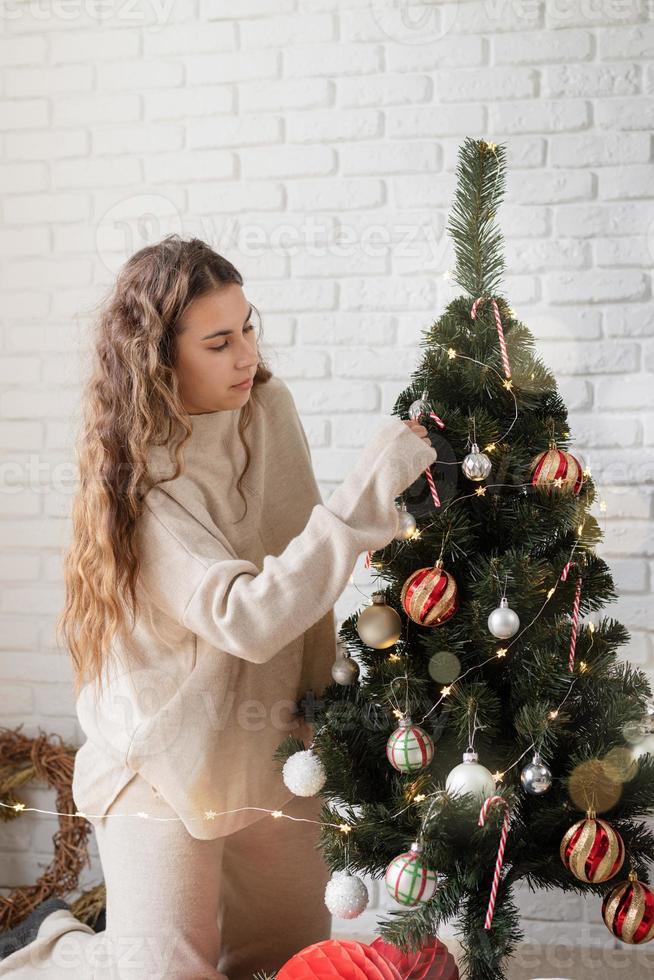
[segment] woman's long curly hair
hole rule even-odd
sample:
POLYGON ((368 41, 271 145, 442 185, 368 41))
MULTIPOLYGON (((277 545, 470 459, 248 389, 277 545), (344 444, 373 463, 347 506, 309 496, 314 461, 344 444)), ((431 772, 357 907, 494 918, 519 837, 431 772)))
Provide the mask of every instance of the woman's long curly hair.
MULTIPOLYGON (((72 654, 76 696, 87 681, 97 681, 101 691, 112 642, 117 634, 127 639, 138 614, 136 585, 140 562, 134 544, 134 528, 142 511, 144 495, 156 484, 147 469, 147 452, 149 445, 168 445, 174 473, 165 480, 177 478, 183 470, 182 448, 193 430, 180 395, 175 367, 176 336, 182 331, 178 321, 193 299, 233 283, 244 285, 238 269, 198 238, 184 240, 174 233, 132 255, 120 271, 111 292, 99 308, 93 354, 94 363, 83 393, 81 425, 76 446, 80 481, 72 506, 72 543, 64 559, 65 605, 57 624, 57 633, 72 654), (128 609, 133 619, 127 624, 128 609)), ((240 409, 238 429, 247 460, 236 485, 248 510, 241 484, 251 460, 245 432, 251 419, 251 397, 273 375, 260 357, 250 398, 240 409)))

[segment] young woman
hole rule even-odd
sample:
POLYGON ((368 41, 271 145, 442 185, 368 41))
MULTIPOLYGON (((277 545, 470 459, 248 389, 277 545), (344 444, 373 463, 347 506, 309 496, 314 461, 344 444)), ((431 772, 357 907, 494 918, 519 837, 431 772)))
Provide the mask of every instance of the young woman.
POLYGON ((297 702, 309 688, 319 694, 329 683, 337 646, 333 605, 348 582, 359 553, 389 544, 399 528, 395 500, 437 457, 423 426, 389 417, 371 436, 350 473, 324 504, 314 475, 309 445, 289 388, 263 364, 254 313, 236 268, 201 241, 172 235, 135 253, 123 267, 98 319, 94 367, 86 389, 78 455, 81 481, 73 506, 73 540, 66 559, 66 602, 60 625, 74 665, 78 718, 87 738, 76 755, 73 789, 77 809, 93 823, 107 891, 106 930, 96 934, 63 907, 46 906, 0 962, 0 977, 99 980, 122 978, 247 980, 258 970, 274 971, 304 946, 330 937, 330 917, 323 900, 329 873, 318 848, 321 797, 295 797, 286 787, 272 752, 290 731, 309 745, 314 726, 299 717, 297 702), (303 820, 271 817, 270 809, 303 820))

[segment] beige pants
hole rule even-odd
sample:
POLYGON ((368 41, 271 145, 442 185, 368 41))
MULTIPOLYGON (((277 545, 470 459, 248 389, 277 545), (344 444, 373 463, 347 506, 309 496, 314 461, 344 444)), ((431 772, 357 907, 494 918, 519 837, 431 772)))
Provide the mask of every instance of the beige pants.
MULTIPOLYGON (((93 820, 107 892, 107 928, 98 935, 65 910, 56 910, 44 920, 34 941, 0 961, 0 977, 15 980, 212 980, 251 980, 253 972, 278 970, 288 958, 306 946, 330 937, 331 916, 324 904, 324 889, 330 875, 318 846, 319 825, 267 815, 234 834, 214 840, 199 840, 191 836, 180 821, 158 822, 128 815, 142 810, 154 817, 172 817, 174 812, 139 775, 122 790, 108 811, 115 816, 93 820)), ((281 809, 291 816, 318 820, 322 799, 296 797, 281 809)))

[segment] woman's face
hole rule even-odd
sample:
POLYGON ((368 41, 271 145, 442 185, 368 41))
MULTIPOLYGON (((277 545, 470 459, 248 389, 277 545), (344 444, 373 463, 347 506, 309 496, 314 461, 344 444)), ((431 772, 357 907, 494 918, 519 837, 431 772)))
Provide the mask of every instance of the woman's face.
POLYGON ((181 330, 176 339, 176 367, 182 399, 190 415, 238 408, 249 400, 251 387, 241 388, 233 386, 254 376, 258 362, 257 340, 258 336, 257 315, 246 299, 241 286, 235 282, 192 300, 180 321, 181 330))

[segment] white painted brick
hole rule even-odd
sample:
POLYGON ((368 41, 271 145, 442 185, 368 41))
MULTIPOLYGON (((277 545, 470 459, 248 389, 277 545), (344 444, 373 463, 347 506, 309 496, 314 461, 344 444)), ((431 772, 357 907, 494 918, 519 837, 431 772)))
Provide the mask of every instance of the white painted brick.
POLYGON ((449 67, 459 69, 483 65, 485 61, 484 39, 471 31, 469 35, 458 33, 455 44, 448 35, 430 38, 429 43, 413 44, 391 44, 386 47, 386 63, 390 72, 432 71, 449 67))
POLYGON ((649 589, 650 580, 648 563, 642 559, 613 559, 610 566, 617 593, 638 593, 649 589))
POLYGON ((433 86, 431 79, 425 76, 368 75, 354 78, 338 78, 334 80, 336 88, 336 102, 339 106, 350 107, 379 107, 401 105, 412 105, 419 102, 425 102, 430 98, 433 86))
POLYGON ((311 78, 303 81, 292 79, 274 80, 267 83, 258 82, 249 82, 238 85, 239 108, 245 111, 262 111, 267 109, 278 110, 280 103, 290 109, 326 106, 330 102, 332 91, 331 83, 327 79, 311 78))
MULTIPOLYGON (((40 361, 38 357, 10 357, 4 356, 0 361, 0 384, 15 384, 30 383, 38 380, 40 369, 40 361)), ((6 265, 11 273, 11 264, 6 265)))
POLYGON ((606 410, 645 409, 654 407, 654 386, 648 377, 636 375, 626 375, 622 377, 598 380, 596 384, 597 401, 600 408, 606 410))
POLYGON ((436 132, 439 136, 454 135, 462 136, 473 130, 484 130, 485 114, 485 107, 481 105, 456 105, 406 107, 386 110, 386 133, 391 138, 433 137, 436 132))
POLYGON ((581 237, 595 237, 599 235, 630 235, 648 232, 651 222, 651 213, 639 203, 627 203, 621 204, 571 205, 556 210, 554 216, 554 235, 577 235, 581 237))
POLYGON ((639 95, 638 97, 616 98, 610 98, 602 100, 596 100, 594 104, 594 115, 597 126, 602 129, 637 130, 654 128, 654 100, 644 100, 639 95))
POLYGON ((51 96, 62 93, 90 90, 93 85, 93 69, 90 64, 63 66, 58 68, 48 67, 29 68, 19 67, 8 69, 5 75, 5 94, 10 97, 51 96))
POLYGON ((485 99, 514 99, 536 96, 538 73, 530 68, 498 68, 464 69, 453 71, 438 71, 434 73, 435 89, 438 98, 444 101, 474 101, 482 91, 485 99))
POLYGON ((105 27, 101 30, 53 33, 49 36, 50 58, 53 64, 72 62, 92 63, 103 60, 108 60, 136 58, 140 52, 140 37, 137 31, 121 30, 113 30, 105 27))
MULTIPOLYGON (((0 521, 15 517, 31 517, 38 516, 41 512, 41 497, 31 489, 13 485, 13 479, 9 487, 5 487, 5 479, 0 490, 0 521)), ((23 612, 23 610, 6 607, 4 611, 13 612, 23 612)), ((7 483, 11 482, 6 478, 7 483)))
POLYGON ((80 156, 88 152, 89 144, 89 136, 85 130, 59 130, 33 131, 22 133, 8 133, 6 137, 6 159, 11 160, 52 160, 62 157, 80 156))
POLYGON ((573 274, 557 273, 549 274, 543 277, 543 287, 545 296, 552 302, 558 303, 577 302, 627 301, 646 298, 649 294, 649 282, 646 275, 638 270, 585 270, 573 274))
POLYGON ((590 244, 573 239, 561 239, 557 241, 537 239, 527 244, 517 240, 507 245, 505 252, 508 266, 518 272, 546 271, 553 268, 583 268, 589 264, 591 253, 590 244))
MULTIPOLYGON (((31 683, 27 682, 20 684, 3 684, 0 688, 0 712, 5 720, 5 724, 11 728, 8 716, 14 714, 20 716, 32 712, 34 704, 34 693, 31 683)), ((11 882, 6 882, 5 878, 5 882, 11 886, 11 882)), ((14 884, 18 887, 18 881, 14 884)))
POLYGON ((230 151, 205 149, 207 150, 197 150, 190 154, 186 152, 160 153, 147 157, 144 161, 144 176, 147 183, 154 184, 168 181, 203 180, 233 178, 236 174, 236 163, 234 154, 230 151))
POLYGON ((41 128, 49 124, 48 102, 44 99, 35 99, 21 98, 17 99, 0 101, 0 130, 15 130, 41 128))
POLYGON ((644 520, 650 519, 652 515, 652 504, 653 492, 649 489, 644 487, 636 488, 627 485, 625 486, 614 486, 602 489, 600 496, 606 503, 606 517, 612 520, 616 518, 640 518, 644 520))
POLYGON ((390 344, 394 337, 394 319, 390 316, 341 312, 336 313, 330 312, 318 314, 305 313, 298 324, 298 346, 319 344, 326 345, 380 344, 390 344))
POLYGON ((47 167, 41 163, 23 163, 19 164, 0 164, 0 186, 2 186, 3 194, 17 194, 45 190, 48 184, 48 178, 47 167))
MULTIPOLYGON (((238 14, 239 19, 295 10, 295 0, 239 0, 238 14)), ((234 10, 215 3, 215 0, 200 0, 200 19, 215 20, 234 17, 234 10)))
POLYGON ((88 218, 90 210, 88 197, 82 194, 66 193, 41 193, 7 198, 4 208, 6 222, 12 224, 39 224, 50 221, 75 222, 88 218))
POLYGON ((382 67, 382 49, 380 45, 349 44, 335 44, 296 45, 284 51, 284 74, 290 78, 305 76, 313 77, 322 75, 331 76, 335 74, 346 75, 355 75, 379 72, 382 67))
POLYGON ((336 153, 332 148, 324 146, 273 146, 260 153, 243 152, 240 157, 241 171, 245 179, 292 177, 312 177, 332 175, 336 173, 336 153))
POLYGON ((509 64, 507 65, 538 63, 549 64, 559 62, 567 63, 571 61, 577 62, 591 59, 594 53, 593 36, 590 31, 578 30, 557 31, 546 30, 520 33, 498 34, 491 39, 491 57, 496 65, 509 64))
POLYGON ((46 228, 17 228, 0 228, 0 256, 17 256, 40 255, 49 250, 49 236, 46 228))
MULTIPOLYGON (((366 109, 337 111, 333 109, 294 112, 286 114, 286 138, 291 143, 326 142, 334 143, 344 140, 368 140, 381 136, 383 125, 383 117, 381 111, 366 109)), ((376 151, 380 148, 376 143, 376 151)))
MULTIPOLYGON (((0 650, 30 650, 38 645, 38 625, 31 619, 4 615, 0 615, 0 650)), ((5 535, 5 528, 3 528, 3 547, 9 548, 5 535)), ((21 548, 25 548, 26 544, 20 544, 21 548)), ((37 542, 36 547, 41 547, 37 542)))
POLYGON ((441 167, 442 157, 440 146, 432 141, 404 141, 400 143, 384 143, 373 146, 366 144, 341 145, 338 149, 341 172, 346 175, 416 173, 425 172, 432 174, 441 167))
MULTIPOLYGON (((163 153, 183 149, 185 136, 183 124, 179 123, 151 123, 147 126, 140 125, 120 126, 107 126, 91 130, 91 158, 99 155, 116 154, 144 155, 144 163, 148 164, 148 154, 163 153)), ((187 154, 187 159, 191 164, 193 157, 187 154)))
MULTIPOLYGON (((187 24, 177 24, 156 32, 148 31, 143 34, 143 52, 146 57, 157 55, 170 55, 181 57, 202 52, 228 52, 235 48, 236 18, 230 22, 205 23, 200 26, 194 22, 187 24)), ((239 4, 238 18, 242 17, 241 5, 239 4)), ((188 59, 187 64, 192 63, 194 59, 188 59)))
POLYGON ((250 115, 246 116, 222 117, 217 121, 202 119, 188 121, 186 129, 188 146, 192 149, 217 146, 226 147, 232 146, 239 147, 280 142, 282 138, 282 120, 269 115, 250 115))
POLYGON ((654 58, 654 40, 650 23, 625 26, 601 28, 597 30, 598 46, 598 55, 601 60, 615 60, 621 58, 634 59, 654 58))
POLYGON ((600 64, 577 64, 561 66, 553 66, 543 69, 543 94, 549 97, 595 97, 633 94, 639 91, 641 71, 638 65, 618 63, 602 63, 600 64))
MULTIPOLYGON (((632 164, 627 167, 610 167, 602 168, 598 173, 598 197, 602 199, 646 198, 652 196, 654 171, 651 165, 644 165, 640 166, 632 164)), ((620 134, 624 137, 631 134, 620 134)), ((634 135, 647 135, 643 133, 634 135)))
POLYGON ((355 346, 351 346, 345 351, 338 350, 334 351, 334 373, 341 378, 351 378, 356 379, 367 378, 374 380, 400 379, 409 375, 416 368, 420 358, 418 352, 409 348, 402 350, 355 346))
POLYGON ((336 41, 335 18, 327 14, 307 15, 299 17, 295 14, 286 16, 263 17, 251 20, 244 20, 239 26, 240 39, 242 48, 246 50, 271 47, 285 49, 307 42, 313 43, 336 41))
POLYGON ((203 85, 194 88, 185 88, 156 91, 147 91, 142 94, 145 120, 147 122, 163 119, 178 119, 185 121, 187 117, 208 117, 232 111, 234 101, 233 93, 229 87, 222 85, 209 86, 203 85))
MULTIPOLYGON (((6 450, 20 449, 25 450, 37 450, 43 445, 43 424, 40 420, 35 422, 9 421, 2 420, 0 424, 0 448, 6 450)), ((9 363, 11 359, 6 359, 9 363)))
POLYGON ((557 29, 581 26, 588 26, 589 22, 595 25, 607 25, 611 27, 637 22, 644 19, 645 6, 638 0, 631 2, 608 2, 594 4, 590 4, 585 0, 571 0, 571 2, 551 5, 546 11, 546 26, 557 29))
POLYGON ((577 446, 585 448, 620 446, 632 446, 640 444, 642 440, 642 426, 640 421, 628 415, 623 416, 598 414, 584 415, 577 413, 571 420, 570 427, 577 446))
MULTIPOLYGON (((39 556, 35 555, 2 555, 0 558, 0 579, 4 582, 13 582, 17 581, 24 582, 34 581, 38 579, 40 566, 39 556)), ((0 676, 2 676, 1 672, 4 658, 0 658, 0 676)), ((4 493, 0 493, 0 500, 4 495, 4 493)))
POLYGON ((42 286, 54 288, 61 286, 82 283, 90 281, 91 265, 89 259, 71 260, 47 260, 24 259, 5 262, 2 272, 2 281, 7 285, 11 285, 17 288, 25 288, 36 282, 42 286))
POLYGON ((404 277, 394 281, 382 280, 373 277, 366 279, 348 279, 343 282, 341 301, 343 310, 380 310, 386 312, 390 310, 418 310, 434 306, 436 287, 433 277, 416 277, 404 277))
POLYGON ((289 184, 287 191, 290 210, 312 209, 314 211, 329 210, 343 210, 365 208, 370 208, 382 203, 384 198, 384 187, 381 180, 370 178, 352 178, 335 180, 304 180, 289 184))
POLYGON ((110 93, 99 95, 59 98, 53 102, 53 126, 88 126, 100 123, 123 122, 133 122, 140 118, 141 97, 136 93, 110 93))
POLYGON ((498 102, 489 106, 489 130, 495 133, 508 134, 541 133, 560 132, 568 130, 583 130, 589 126, 591 117, 591 102, 578 99, 560 100, 547 100, 540 98, 536 101, 530 99, 498 102))
POLYGON ((631 267, 641 265, 643 256, 647 254, 647 242, 644 236, 614 239, 597 239, 593 244, 596 267, 609 266, 613 267, 624 266, 631 267))
POLYGON ((44 62, 47 52, 47 41, 45 36, 24 37, 6 36, 0 39, 0 65, 7 67, 14 65, 26 65, 30 66, 44 62))
POLYGON ((48 416, 61 417, 66 415, 77 406, 78 396, 76 392, 59 390, 54 387, 47 390, 34 389, 8 390, 0 396, 0 412, 4 418, 36 419, 48 416))
POLYGON ((257 80, 272 78, 281 74, 281 53, 274 51, 258 51, 255 57, 245 57, 243 51, 222 53, 219 58, 214 55, 206 56, 201 55, 194 57, 186 66, 187 84, 200 85, 257 80))
POLYGON ((283 195, 280 185, 265 181, 234 183, 224 181, 220 185, 204 184, 191 185, 188 189, 189 208, 193 212, 238 212, 247 207, 252 207, 277 211, 282 205, 283 195))
POLYGON ((535 338, 538 346, 543 341, 549 341, 557 339, 574 340, 592 340, 601 336, 601 315, 600 311, 583 306, 577 308, 563 307, 548 307, 543 310, 530 311, 523 318, 535 338))
POLYGON ((184 66, 180 61, 145 60, 134 63, 128 61, 105 63, 97 66, 97 86, 104 93, 115 91, 127 90, 136 92, 153 88, 173 88, 181 85, 184 77, 184 66))
POLYGON ((587 171, 563 170, 552 170, 544 172, 517 171, 512 177, 511 190, 511 197, 515 204, 535 204, 568 202, 593 198, 594 189, 593 175, 587 171))
POLYGON ((593 404, 593 389, 589 381, 577 377, 573 378, 563 377, 557 380, 557 387, 570 412, 585 410, 589 409, 593 404))
POLYGON ((335 248, 329 250, 324 254, 311 254, 303 252, 293 256, 291 260, 291 277, 319 277, 333 278, 357 275, 377 275, 384 274, 388 269, 388 258, 384 255, 376 256, 367 254, 355 244, 351 246, 347 244, 338 253, 335 248))
POLYGON ((650 134, 644 133, 589 133, 558 135, 553 135, 550 140, 550 158, 553 166, 576 166, 580 167, 632 163, 642 163, 648 161, 650 156, 650 134))

